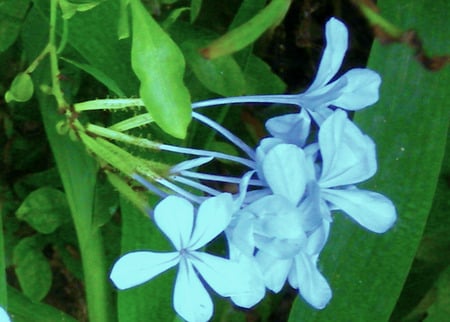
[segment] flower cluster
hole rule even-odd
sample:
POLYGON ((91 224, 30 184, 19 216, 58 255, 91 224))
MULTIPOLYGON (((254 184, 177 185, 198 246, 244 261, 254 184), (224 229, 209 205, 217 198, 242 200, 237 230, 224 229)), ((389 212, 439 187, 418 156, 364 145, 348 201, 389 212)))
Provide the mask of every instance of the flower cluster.
POLYGON ((326 26, 327 44, 315 80, 305 92, 293 95, 271 95, 222 98, 192 104, 194 109, 215 105, 252 102, 293 104, 299 106, 299 112, 275 117, 267 121, 266 127, 271 136, 263 139, 254 150, 226 129, 195 111, 194 118, 216 130, 245 152, 249 158, 235 157, 213 152, 184 148, 177 148, 161 145, 162 150, 193 154, 200 157, 174 166, 167 179, 161 179, 159 183, 172 190, 175 195, 168 195, 137 174, 133 177, 164 198, 153 211, 154 221, 174 245, 175 251, 164 253, 138 251, 125 254, 115 263, 110 278, 119 289, 126 289, 143 283, 172 267, 178 265, 173 301, 175 311, 187 321, 208 321, 213 313, 213 303, 202 282, 206 282, 219 295, 230 298, 238 306, 248 308, 258 303, 268 290, 278 293, 287 281, 313 307, 320 309, 326 306, 332 295, 331 288, 317 266, 318 258, 327 241, 332 223, 332 211, 343 211, 364 228, 377 233, 383 233, 393 225, 396 219, 396 211, 390 200, 378 193, 359 189, 355 185, 372 177, 377 169, 375 143, 350 120, 344 110, 359 110, 377 101, 380 77, 369 69, 353 69, 333 81, 347 49, 347 28, 336 19, 331 19, 326 26), (221 176, 192 170, 216 158, 223 158, 240 163, 247 168, 242 178, 221 176), (226 237, 229 253, 227 259, 201 251, 222 232, 226 237), (239 184, 239 193, 235 195, 216 190, 203 183, 208 180, 239 184), (189 186, 203 193, 199 196, 186 191, 175 183, 189 186))

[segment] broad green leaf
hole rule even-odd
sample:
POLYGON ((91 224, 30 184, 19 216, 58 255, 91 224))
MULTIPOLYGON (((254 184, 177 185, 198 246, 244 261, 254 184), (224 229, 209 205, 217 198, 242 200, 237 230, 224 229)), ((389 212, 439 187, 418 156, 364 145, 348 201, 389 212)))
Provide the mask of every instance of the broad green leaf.
POLYGON ((19 73, 14 79, 9 90, 5 94, 5 101, 8 103, 12 101, 20 102, 24 102, 28 101, 32 97, 34 90, 33 83, 29 74, 25 73, 19 73))
POLYGON ((183 139, 187 133, 187 128, 191 120, 191 109, 189 92, 183 83, 183 77, 185 66, 184 58, 178 47, 153 19, 139 0, 133 0, 131 4, 132 20, 132 42, 131 57, 133 69, 140 81, 140 95, 147 109, 158 125, 166 132, 174 137, 183 139))
POLYGON ((291 4, 291 0, 273 0, 262 10, 250 20, 229 32, 213 42, 202 50, 202 54, 209 59, 213 59, 239 51, 249 45, 262 35, 266 31, 270 28, 278 24, 285 16, 291 4))
POLYGON ((441 275, 436 285, 436 300, 432 306, 428 310, 427 316, 424 321, 427 322, 438 322, 445 321, 450 315, 450 265, 441 275))
POLYGON ((246 90, 246 95, 255 94, 269 94, 284 93, 286 86, 282 80, 275 74, 271 71, 270 66, 266 64, 263 60, 258 57, 254 55, 250 55, 246 62, 245 68, 246 90))
POLYGON ((16 39, 19 34, 22 22, 28 10, 30 4, 30 0, 4 0, 0 2, 0 52, 5 51, 16 39))
POLYGON ((39 172, 29 174, 21 178, 14 183, 14 192, 21 198, 19 199, 24 199, 31 191, 44 186, 49 186, 57 188, 62 188, 62 186, 60 178, 56 168, 50 168, 50 169, 39 172))
POLYGON ((53 232, 62 224, 66 222, 70 219, 70 212, 65 195, 64 193, 59 190, 49 187, 42 187, 30 193, 22 203, 16 212, 16 216, 20 219, 25 221, 40 233, 48 234, 53 232))
POLYGON ((33 237, 28 237, 21 240, 18 245, 15 246, 13 258, 16 274, 23 292, 28 298, 34 302, 38 302, 44 298, 50 289, 52 282, 52 273, 48 261, 42 253, 43 244, 39 238, 33 237))
MULTIPOLYGON (((155 277, 150 281, 146 283, 127 290, 118 291, 118 308, 119 322, 161 321, 173 321, 175 314, 172 305, 172 293, 175 280, 175 268, 155 277)), ((144 215, 128 201, 121 197, 122 225, 122 254, 132 251, 139 250, 166 251, 171 251, 173 248, 149 217, 144 215)))
POLYGON ((435 291, 434 287, 438 278, 450 263, 450 257, 442 254, 450 254, 450 236, 448 232, 450 225, 450 216, 448 216, 448 209, 450 209, 450 192, 448 179, 450 175, 450 140, 447 141, 446 151, 432 207, 421 242, 400 297, 390 318, 391 321, 407 321, 412 322, 413 317, 423 317, 429 307, 434 301, 434 296, 431 296, 435 291))
POLYGON ((49 305, 42 303, 33 303, 19 291, 12 287, 8 287, 8 295, 9 301, 8 310, 11 315, 12 320, 15 322, 31 322, 29 321, 38 322, 77 322, 77 320, 65 313, 49 305))
POLYGON ((245 79, 242 70, 233 57, 229 56, 214 60, 208 60, 203 58, 199 53, 200 49, 213 39, 217 37, 217 34, 209 30, 190 25, 180 21, 178 21, 171 26, 169 31, 175 40, 179 43, 190 69, 205 88, 214 93, 224 96, 236 96, 245 94, 245 79))
MULTIPOLYGON (((388 232, 380 236, 366 231, 343 215, 337 215, 333 224, 330 238, 320 259, 320 265, 333 290, 333 299, 323 311, 313 310, 301 300, 296 300, 290 315, 290 321, 387 321, 398 298, 420 241, 433 198, 444 152, 449 119, 448 106, 448 85, 450 78, 450 69, 434 73, 425 70, 414 60, 410 49, 399 45, 384 47, 375 43, 367 66, 380 73, 383 81, 380 94, 380 100, 376 105, 356 113, 356 123, 376 142, 379 163, 378 172, 365 188, 382 193, 391 199, 396 206, 398 214, 397 224, 388 232)), ((424 44, 429 52, 438 54, 447 51, 448 36, 447 14, 450 10, 450 2, 443 0, 434 1, 432 6, 427 0, 413 1, 382 0, 378 2, 382 14, 397 25, 417 29, 424 39, 424 44)))
POLYGON ((196 40, 193 39, 182 44, 181 45, 189 66, 200 81, 208 90, 223 96, 237 96, 245 94, 245 79, 242 71, 240 67, 232 57, 221 57, 214 60, 208 60, 204 58, 199 54, 199 50, 205 43, 205 41, 198 40, 199 35, 197 33, 196 40))

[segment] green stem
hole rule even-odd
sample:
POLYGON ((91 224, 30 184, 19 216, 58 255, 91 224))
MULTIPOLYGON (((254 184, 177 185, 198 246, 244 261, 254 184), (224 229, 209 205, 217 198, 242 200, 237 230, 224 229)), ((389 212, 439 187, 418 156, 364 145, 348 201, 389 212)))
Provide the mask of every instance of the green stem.
MULTIPOLYGON (((93 225, 94 194, 97 174, 97 166, 94 160, 88 156, 84 147, 80 144, 72 141, 66 136, 62 136, 57 132, 56 125, 64 117, 55 110, 55 106, 47 95, 40 93, 38 97, 40 101, 40 106, 46 131, 63 184, 77 235, 81 255, 89 321, 94 322, 108 322, 115 321, 115 310, 113 309, 112 292, 108 278, 107 269, 102 237, 99 228, 93 225)), ((50 24, 48 50, 50 58, 50 66, 52 86, 52 93, 56 100, 59 111, 65 110, 68 105, 60 88, 58 59, 55 41, 56 36, 57 8, 58 0, 50 0, 50 24)))
POLYGON ((56 100, 58 106, 58 110, 64 112, 69 105, 66 101, 64 97, 63 91, 61 90, 59 76, 60 78, 60 74, 58 63, 58 59, 56 41, 56 30, 57 14, 57 10, 58 0, 52 0, 50 4, 50 17, 49 36, 48 49, 50 57, 51 70, 52 86, 52 93, 56 100))
POLYGON ((7 293, 6 284, 5 269, 4 254, 5 254, 4 250, 3 229, 2 223, 3 219, 3 202, 0 198, 0 306, 6 308, 7 306, 7 293))

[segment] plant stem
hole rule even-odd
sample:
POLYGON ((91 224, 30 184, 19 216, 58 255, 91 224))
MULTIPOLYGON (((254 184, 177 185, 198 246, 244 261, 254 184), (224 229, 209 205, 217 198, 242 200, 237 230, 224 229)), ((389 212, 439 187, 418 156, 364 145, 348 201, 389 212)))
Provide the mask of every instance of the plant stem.
MULTIPOLYGON (((94 322, 108 322, 115 321, 114 315, 115 311, 112 307, 112 291, 109 286, 107 274, 107 268, 103 245, 103 241, 99 227, 93 225, 94 192, 96 183, 97 167, 94 160, 89 157, 83 147, 78 143, 70 141, 67 136, 61 136, 56 129, 56 125, 61 119, 61 114, 57 112, 48 96, 41 93, 39 97, 41 111, 47 134, 63 184, 77 235, 81 255, 89 321, 94 322)), ((50 22, 48 50, 50 58, 50 66, 52 86, 52 93, 56 100, 58 111, 66 111, 66 118, 70 112, 65 109, 69 106, 60 87, 59 77, 60 73, 58 63, 56 40, 57 4, 58 0, 50 0, 50 22)))
POLYGON ((7 293, 6 284, 5 269, 4 254, 5 254, 4 250, 3 229, 2 223, 3 219, 3 202, 0 198, 0 307, 2 307, 6 308, 7 306, 7 293))

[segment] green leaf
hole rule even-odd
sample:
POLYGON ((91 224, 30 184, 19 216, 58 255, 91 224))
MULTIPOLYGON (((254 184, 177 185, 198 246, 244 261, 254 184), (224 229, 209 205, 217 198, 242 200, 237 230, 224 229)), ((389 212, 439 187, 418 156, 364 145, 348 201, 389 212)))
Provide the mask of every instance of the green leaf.
POLYGON ((61 225, 70 219, 70 212, 66 198, 64 193, 56 189, 48 187, 43 187, 31 192, 25 199, 17 210, 16 215, 19 219, 26 221, 28 224, 41 233, 48 234, 53 232, 61 225))
POLYGON ((181 46, 188 62, 189 66, 200 81, 206 88, 212 92, 225 96, 237 96, 245 94, 245 79, 242 71, 240 67, 232 57, 223 57, 213 60, 208 60, 202 57, 199 53, 199 48, 200 48, 207 43, 199 39, 201 36, 198 32, 194 38, 181 44, 181 46))
POLYGON ((254 94, 269 94, 284 93, 286 86, 282 80, 275 74, 271 71, 270 66, 266 64, 263 60, 258 57, 254 55, 250 55, 245 66, 246 92, 247 95, 254 94))
POLYGON ((187 133, 187 128, 191 120, 191 109, 189 92, 183 83, 183 77, 185 66, 184 58, 178 47, 151 17, 139 0, 131 1, 132 22, 132 44, 131 57, 133 70, 141 82, 140 95, 147 109, 158 125, 166 132, 177 138, 183 139, 187 133))
POLYGON ((82 12, 90 10, 95 7, 101 2, 105 0, 94 1, 88 0, 84 1, 64 0, 59 0, 59 4, 62 12, 63 12, 63 16, 62 14, 63 19, 69 19, 74 16, 77 12, 82 12))
MULTIPOLYGON (((175 316, 172 305, 172 297, 173 285, 175 281, 175 269, 171 269, 155 277, 150 281, 146 283, 127 290, 118 291, 118 308, 119 322, 161 321, 173 321, 175 316)), ((122 254, 132 251, 140 250, 165 251, 171 251, 172 247, 156 226, 148 216, 144 216, 141 211, 136 208, 129 202, 125 199, 121 197, 122 223, 122 254)), ((157 197, 153 197, 154 201, 157 197)))
POLYGON ((13 260, 17 277, 24 294, 33 302, 37 302, 44 298, 50 289, 52 282, 52 273, 48 261, 42 253, 42 249, 43 245, 41 240, 37 237, 28 237, 23 239, 14 248, 13 260))
POLYGON ((209 59, 213 59, 239 51, 249 45, 262 35, 266 31, 270 28, 278 24, 285 16, 291 4, 291 0, 273 0, 268 5, 252 18, 250 20, 229 32, 213 42, 202 50, 202 54, 209 59))
POLYGON ((124 97, 126 96, 122 90, 119 87, 116 82, 107 75, 102 71, 95 67, 87 64, 80 63, 70 59, 61 57, 62 60, 67 62, 84 71, 92 76, 108 88, 113 93, 120 97, 124 97))
POLYGON ((193 23, 197 18, 200 12, 203 0, 191 0, 190 22, 193 23))
MULTIPOLYGON (((416 252, 431 206, 444 152, 449 121, 448 104, 448 86, 450 79, 450 69, 434 73, 425 70, 411 58, 411 50, 400 45, 383 47, 378 43, 374 44, 368 66, 380 73, 383 80, 379 103, 356 114, 355 122, 376 142, 379 163, 378 172, 365 188, 382 193, 391 199, 397 207, 398 220, 393 229, 385 234, 377 235, 364 230, 343 215, 338 215, 333 224, 329 241, 320 259, 320 265, 334 292, 332 300, 324 310, 317 311, 304 304, 302 300, 296 300, 290 315, 290 321, 387 321, 396 303, 416 252)), ((427 0, 415 1, 382 0, 378 2, 382 13, 395 24, 417 29, 431 52, 441 53, 447 51, 448 37, 447 14, 450 10, 450 2, 444 0, 434 1, 432 7, 427 0)))
POLYGON ((22 25, 22 21, 24 18, 28 10, 30 4, 30 0, 4 0, 0 2, 0 52, 5 51, 16 39, 20 31, 22 25))
POLYGON ((427 322, 438 322, 445 321, 450 315, 450 265, 441 275, 436 285, 436 300, 432 306, 428 310, 428 315, 424 321, 427 322))
POLYGON ((73 317, 49 305, 41 303, 34 303, 13 287, 8 287, 8 297, 9 301, 8 310, 14 322, 31 322, 29 321, 38 322, 78 322, 73 317))
POLYGON ((9 90, 5 94, 5 101, 8 103, 12 101, 20 102, 24 102, 28 101, 32 97, 34 90, 34 86, 31 78, 28 73, 19 73, 14 79, 9 90))

